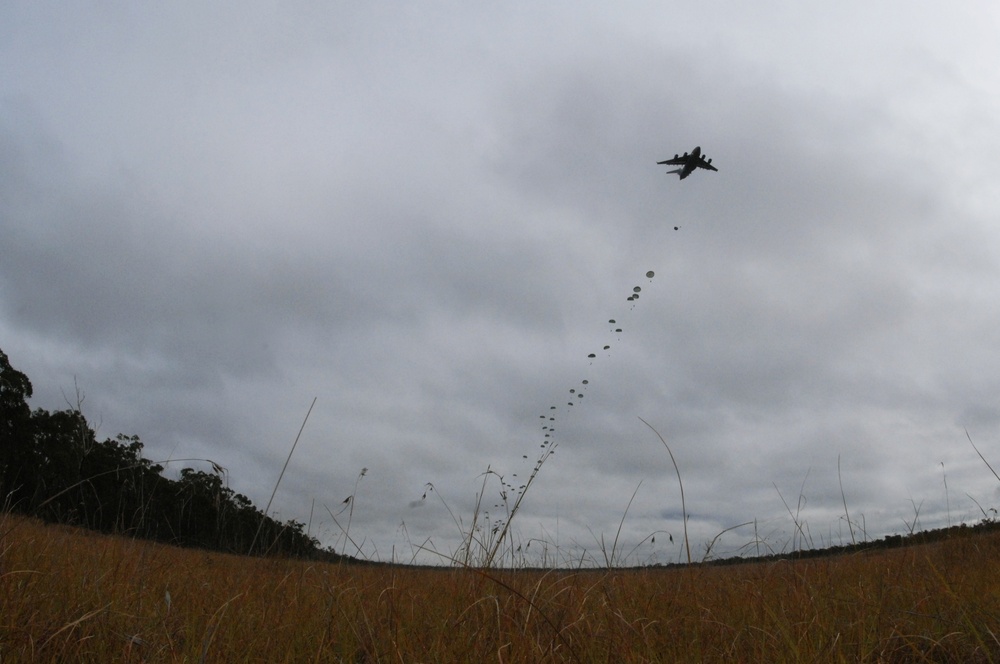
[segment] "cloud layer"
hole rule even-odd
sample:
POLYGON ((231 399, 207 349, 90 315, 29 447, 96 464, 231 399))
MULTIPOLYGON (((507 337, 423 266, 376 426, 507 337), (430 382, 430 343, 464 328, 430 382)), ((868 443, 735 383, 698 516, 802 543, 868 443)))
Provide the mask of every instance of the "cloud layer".
MULTIPOLYGON (((1000 434, 1000 356, 993 335, 1000 312, 995 156, 1000 150, 997 12, 851 3, 822 12, 735 4, 679 8, 652 3, 610 12, 597 5, 536 8, 325 8, 259 5, 206 8, 198 4, 92 10, 34 5, 0 9, 0 346, 34 382, 36 407, 63 408, 76 380, 86 395, 84 410, 104 435, 140 434, 151 458, 209 457, 227 467, 233 487, 264 505, 313 396, 318 399, 275 502, 279 516, 307 521, 324 542, 352 552, 328 514, 357 488, 350 532, 368 557, 407 559, 424 540, 443 554, 456 550, 488 468, 520 487, 546 446, 555 443, 514 524, 523 542, 539 538, 564 561, 597 555, 601 533, 611 538, 638 486, 622 530, 626 550, 639 562, 678 560, 682 525, 676 477, 667 452, 640 416, 666 438, 680 466, 695 546, 742 522, 758 523, 726 534, 715 552, 732 553, 761 538, 775 550, 794 545, 796 511, 817 546, 851 539, 843 503, 870 537, 905 531, 917 512, 924 528, 977 518, 1000 501, 996 483, 964 437, 966 426, 989 459, 1000 434), (654 163, 699 144, 721 170, 677 181, 654 163)), ((500 484, 490 480, 482 502, 496 519, 500 484)))

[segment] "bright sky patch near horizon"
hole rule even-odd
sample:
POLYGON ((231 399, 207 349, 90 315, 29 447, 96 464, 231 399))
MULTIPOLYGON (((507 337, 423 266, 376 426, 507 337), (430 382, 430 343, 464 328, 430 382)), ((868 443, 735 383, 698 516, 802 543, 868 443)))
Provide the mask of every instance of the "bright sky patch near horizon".
MULTIPOLYGON (((632 562, 669 562, 680 558, 680 496, 668 455, 641 417, 666 436, 683 475, 694 552, 725 528, 755 519, 766 544, 780 550, 796 535, 782 498, 805 520, 816 546, 850 541, 837 474, 838 458, 849 510, 871 537, 906 531, 918 508, 922 528, 975 521, 1000 504, 997 482, 967 444, 966 427, 987 458, 1000 463, 1000 227, 1000 74, 1000 11, 991 3, 672 4, 668 3, 510 5, 246 3, 79 6, 41 2, 0 7, 0 346, 35 385, 34 408, 63 409, 76 381, 85 394, 84 411, 102 438, 137 433, 152 460, 206 456, 228 468, 231 486, 263 508, 313 396, 318 401, 274 502, 278 517, 307 522, 324 543, 353 554, 321 505, 335 509, 358 485, 350 532, 368 557, 407 559, 426 538, 442 554, 454 551, 461 533, 439 500, 420 500, 428 482, 467 525, 483 473, 491 467, 516 488, 530 473, 552 427, 557 453, 546 461, 514 524, 524 543, 536 537, 566 561, 600 554, 596 536, 612 537, 637 486, 621 535, 632 562), (697 146, 720 168, 679 180, 654 163, 697 146), (555 425, 542 416, 557 405, 555 425)), ((737 552, 756 535, 740 529, 726 534, 716 552, 737 552)), ((498 485, 482 501, 492 509, 498 485)))

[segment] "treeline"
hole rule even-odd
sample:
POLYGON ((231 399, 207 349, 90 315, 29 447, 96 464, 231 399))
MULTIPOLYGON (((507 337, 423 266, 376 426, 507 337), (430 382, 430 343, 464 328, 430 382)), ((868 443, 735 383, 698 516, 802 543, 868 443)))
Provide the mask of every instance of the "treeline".
POLYGON ((77 525, 101 531, 241 554, 259 554, 334 559, 338 557, 330 550, 320 549, 318 541, 304 533, 304 524, 293 520, 280 523, 257 509, 247 497, 232 491, 224 481, 224 468, 211 461, 212 473, 185 467, 176 481, 163 476, 163 466, 142 457, 143 444, 138 436, 119 435, 114 439, 99 441, 78 408, 52 412, 41 409, 31 410, 27 402, 32 395, 32 386, 27 376, 11 366, 7 355, 0 349, 0 509, 36 516, 48 521, 77 525))

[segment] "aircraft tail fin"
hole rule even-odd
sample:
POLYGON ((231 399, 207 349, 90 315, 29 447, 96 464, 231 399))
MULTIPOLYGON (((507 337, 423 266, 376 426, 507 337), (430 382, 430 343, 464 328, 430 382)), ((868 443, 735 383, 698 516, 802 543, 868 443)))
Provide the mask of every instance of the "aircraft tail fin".
POLYGON ((667 174, 680 174, 683 172, 683 168, 679 168, 679 169, 668 171, 667 174))

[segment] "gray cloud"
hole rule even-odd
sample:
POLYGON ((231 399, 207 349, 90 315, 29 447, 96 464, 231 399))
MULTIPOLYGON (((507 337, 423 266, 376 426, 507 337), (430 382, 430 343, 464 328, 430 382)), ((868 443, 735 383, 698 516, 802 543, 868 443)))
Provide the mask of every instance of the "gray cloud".
MULTIPOLYGON (((778 493, 807 521, 816 543, 849 537, 842 499, 872 537, 902 530, 918 502, 924 527, 948 521, 942 473, 947 472, 952 521, 982 516, 966 494, 991 507, 1000 495, 963 436, 966 425, 986 451, 998 432, 996 354, 991 334, 998 313, 995 190, 988 169, 997 146, 995 46, 981 23, 949 10, 906 11, 907 19, 860 5, 831 12, 821 21, 789 8, 673 8, 651 5, 606 15, 598 8, 461 9, 430 5, 420 10, 253 5, 243 8, 165 7, 126 11, 3 9, 0 101, 0 330, 3 348, 36 385, 35 406, 60 408, 75 378, 86 392, 85 410, 105 434, 138 433, 152 458, 211 457, 229 468, 232 485, 263 506, 312 397, 318 400, 276 502, 281 515, 305 521, 312 507, 315 529, 328 543, 344 544, 327 513, 351 493, 362 467, 352 526, 371 555, 387 557, 429 537, 441 551, 455 550, 460 533, 438 495, 467 526, 488 466, 517 488, 537 460, 551 405, 557 444, 519 514, 519 537, 543 539, 571 560, 616 530, 630 496, 642 482, 623 529, 627 551, 656 530, 673 534, 634 549, 642 560, 676 560, 680 544, 679 494, 668 455, 640 415, 666 436, 681 468, 696 543, 747 520, 759 526, 722 535, 719 546, 730 553, 761 536, 778 549, 798 536, 778 493), (654 163, 699 144, 720 168, 679 182, 654 163)), ((493 505, 501 487, 491 479, 483 502, 493 505)))

